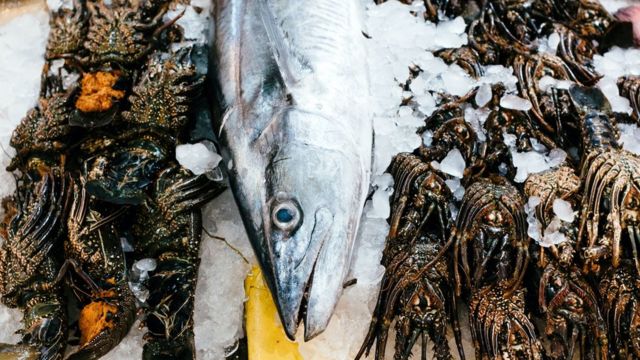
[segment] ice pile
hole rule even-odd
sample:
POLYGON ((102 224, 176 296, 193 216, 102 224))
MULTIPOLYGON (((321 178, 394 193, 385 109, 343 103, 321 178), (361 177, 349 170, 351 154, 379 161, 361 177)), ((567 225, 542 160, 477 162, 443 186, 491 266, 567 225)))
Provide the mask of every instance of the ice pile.
POLYGON ((619 123, 618 127, 620 131, 620 141, 624 149, 633 153, 640 155, 640 128, 635 124, 627 124, 619 123))
POLYGON ((549 93, 552 88, 561 89, 569 89, 575 82, 568 80, 562 80, 556 79, 548 75, 544 75, 538 82, 538 87, 541 91, 549 93))
POLYGON ((538 243, 541 247, 547 247, 560 244, 567 240, 566 236, 562 231, 562 226, 573 222, 577 213, 572 207, 570 203, 562 199, 556 198, 552 205, 554 216, 550 223, 542 231, 542 225, 535 213, 536 207, 540 205, 541 201, 539 197, 535 196, 530 196, 524 208, 527 215, 527 220, 528 226, 527 233, 529 237, 538 243))
POLYGON ((252 250, 231 192, 227 191, 203 208, 204 230, 202 242, 200 270, 198 276, 198 285, 196 290, 195 313, 195 341, 199 359, 221 359, 237 346, 237 342, 243 335, 243 320, 245 295, 244 288, 244 280, 250 269, 250 263, 256 263, 252 250))
POLYGON ((451 178, 444 181, 457 200, 462 200, 465 190, 460 181, 463 177, 466 166, 466 163, 461 153, 457 148, 454 148, 448 152, 441 162, 433 161, 430 163, 434 168, 450 176, 451 178))
MULTIPOLYGON (((4 170, 15 152, 9 145, 9 140, 14 128, 25 115, 29 108, 36 104, 39 92, 41 71, 44 64, 44 52, 49 28, 48 23, 48 15, 41 3, 35 10, 12 17, 8 14, 2 14, 9 20, 0 23, 0 69, 0 112, 0 198, 10 196, 15 188, 13 176, 4 170)), ((20 326, 21 315, 20 311, 9 309, 4 306, 0 305, 0 342, 14 343, 21 338, 14 333, 20 326)), ((4 215, 0 209, 0 217, 4 215)))
POLYGON ((10 137, 14 129, 29 109, 35 105, 39 94, 42 67, 44 63, 44 52, 49 29, 47 12, 41 6, 37 11, 18 15, 0 26, 0 47, 2 55, 0 59, 0 85, 0 138, 0 151, 2 155, 0 163, 0 193, 3 197, 12 193, 14 189, 14 181, 12 176, 4 170, 15 151, 9 146, 10 137))
POLYGON ((440 59, 433 56, 428 50, 435 50, 447 47, 456 47, 466 44, 465 24, 462 18, 441 22, 437 25, 425 22, 421 17, 412 15, 411 10, 420 13, 425 10, 422 4, 407 5, 394 1, 387 2, 377 6, 373 2, 363 1, 367 15, 365 32, 371 38, 365 41, 368 48, 371 86, 374 112, 374 131, 376 135, 373 174, 382 174, 395 154, 412 150, 419 146, 422 140, 416 133, 416 129, 423 124, 424 116, 429 115, 436 107, 436 100, 430 92, 442 90, 443 78, 463 84, 465 91, 473 87, 471 79, 461 68, 448 66, 440 59), (425 72, 409 83, 410 91, 403 91, 403 86, 410 77, 410 69, 417 66, 425 72), (418 105, 414 108, 407 106, 398 107, 401 101, 411 99, 418 105))
POLYGON ((415 115, 410 108, 405 106, 398 113, 397 117, 393 116, 374 116, 373 123, 375 136, 374 161, 374 174, 381 174, 384 172, 391 161, 392 157, 401 152, 411 151, 419 146, 422 140, 420 136, 416 133, 416 129, 424 123, 422 118, 415 115), (405 116, 399 116, 400 112, 405 116))
POLYGON ((542 37, 537 40, 538 50, 539 53, 548 53, 554 55, 556 54, 558 45, 559 45, 561 39, 559 33, 553 32, 547 37, 542 37))
POLYGON ((629 104, 629 100, 620 96, 616 82, 619 77, 630 75, 640 75, 640 49, 631 48, 627 49, 623 49, 618 47, 614 47, 603 55, 594 55, 594 65, 596 70, 604 76, 599 81, 597 85, 603 92, 611 104, 612 110, 618 112, 630 114, 632 110, 629 104))
POLYGON ((520 183, 524 182, 530 174, 542 172, 557 167, 563 163, 567 156, 566 152, 559 148, 555 148, 549 151, 541 144, 534 142, 532 143, 533 150, 524 152, 519 152, 516 148, 516 136, 505 132, 503 135, 503 142, 509 147, 512 158, 513 165, 518 169, 513 181, 520 183))

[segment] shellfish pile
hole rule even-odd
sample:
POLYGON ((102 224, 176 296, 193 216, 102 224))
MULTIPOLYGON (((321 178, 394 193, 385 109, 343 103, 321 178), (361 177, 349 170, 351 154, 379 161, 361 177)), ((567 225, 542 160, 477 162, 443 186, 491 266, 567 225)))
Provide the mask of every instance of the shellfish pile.
POLYGON ((169 16, 171 3, 163 1, 118 1, 107 3, 99 1, 63 3, 52 11, 39 100, 13 132, 10 145, 17 151, 7 169, 15 175, 16 189, 13 196, 4 200, 3 241, 0 251, 0 291, 3 303, 24 312, 19 345, 1 345, 2 352, 21 358, 56 359, 66 358, 85 359, 102 357, 128 334, 139 310, 145 313, 142 325, 146 328, 143 358, 195 358, 193 323, 194 298, 202 232, 200 207, 226 189, 221 172, 204 169, 197 174, 179 165, 176 159, 176 146, 181 143, 206 139, 206 134, 188 131, 199 120, 208 124, 211 115, 202 100, 204 77, 207 70, 207 52, 203 45, 197 45, 177 22, 187 10, 169 16))
POLYGON ((473 358, 482 359, 627 359, 640 357, 638 309, 640 270, 638 221, 640 157, 621 142, 620 127, 637 127, 637 76, 629 74, 612 79, 610 73, 601 73, 604 52, 624 53, 623 47, 634 47, 633 33, 596 1, 501 1, 481 2, 424 0, 424 11, 414 11, 414 17, 436 23, 450 16, 464 16, 468 45, 437 50, 432 54, 468 76, 470 87, 445 85, 439 90, 432 69, 416 61, 400 84, 406 92, 401 106, 404 112, 424 115, 424 124, 418 131, 424 142, 412 152, 395 155, 388 170, 394 180, 389 231, 382 260, 386 269, 368 333, 356 359, 375 350, 375 359, 384 359, 389 333, 395 332, 394 359, 405 359, 420 347, 425 360, 429 341, 433 344, 433 358, 449 359, 454 356, 445 339, 449 330, 454 335, 460 356, 464 356, 459 314, 464 308, 474 347, 473 358), (515 80, 485 81, 496 66, 512 69, 515 80), (424 96, 430 97, 435 106, 424 106, 424 96))

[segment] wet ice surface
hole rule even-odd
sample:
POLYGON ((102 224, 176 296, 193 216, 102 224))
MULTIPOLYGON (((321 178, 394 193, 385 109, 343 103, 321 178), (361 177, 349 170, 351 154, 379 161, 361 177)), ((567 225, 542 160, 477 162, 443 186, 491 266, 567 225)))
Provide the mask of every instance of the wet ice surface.
POLYGON ((615 47, 602 55, 594 55, 594 65, 597 71, 605 76, 599 80, 597 85, 603 92, 611 104, 612 110, 618 112, 626 113, 630 114, 632 110, 629 103, 629 100, 620 96, 616 83, 617 79, 622 76, 631 75, 640 75, 640 49, 623 49, 615 47))

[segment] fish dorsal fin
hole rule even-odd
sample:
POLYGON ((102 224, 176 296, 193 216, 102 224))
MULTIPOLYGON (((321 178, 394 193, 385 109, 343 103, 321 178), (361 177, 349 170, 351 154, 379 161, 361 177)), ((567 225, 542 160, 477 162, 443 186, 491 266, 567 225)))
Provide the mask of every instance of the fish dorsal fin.
POLYGON ((269 0, 257 0, 259 13, 266 33, 269 40, 269 44, 288 94, 291 94, 291 89, 299 80, 297 75, 302 68, 302 64, 298 61, 296 57, 292 52, 290 46, 287 45, 284 34, 278 25, 274 14, 268 3, 269 0))

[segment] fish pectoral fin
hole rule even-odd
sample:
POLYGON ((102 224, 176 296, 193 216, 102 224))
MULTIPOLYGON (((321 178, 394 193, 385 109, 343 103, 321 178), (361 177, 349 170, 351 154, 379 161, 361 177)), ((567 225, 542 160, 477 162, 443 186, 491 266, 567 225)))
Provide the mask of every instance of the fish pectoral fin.
POLYGON ((297 76, 300 72, 299 70, 303 67, 301 63, 292 52, 290 46, 288 46, 283 33, 277 24, 276 17, 269 5, 267 0, 258 0, 257 2, 264 29, 269 40, 269 46, 272 52, 274 58, 278 66, 278 69, 288 94, 292 94, 290 90, 299 80, 297 76))

